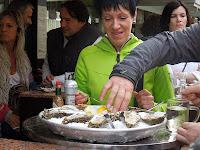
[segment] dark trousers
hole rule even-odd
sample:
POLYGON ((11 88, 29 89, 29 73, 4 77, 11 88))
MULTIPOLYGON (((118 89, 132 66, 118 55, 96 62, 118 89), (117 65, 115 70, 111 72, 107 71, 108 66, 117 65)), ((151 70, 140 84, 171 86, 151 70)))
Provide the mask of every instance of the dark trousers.
POLYGON ((28 140, 28 138, 20 133, 20 132, 13 130, 12 128, 8 123, 4 122, 1 124, 2 139, 3 138, 11 139, 22 140, 28 140))

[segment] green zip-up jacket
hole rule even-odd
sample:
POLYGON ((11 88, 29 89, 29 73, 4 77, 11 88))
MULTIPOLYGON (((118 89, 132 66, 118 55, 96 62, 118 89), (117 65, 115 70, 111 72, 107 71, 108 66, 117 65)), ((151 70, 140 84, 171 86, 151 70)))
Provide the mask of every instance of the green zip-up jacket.
MULTIPOLYGON (((117 62, 117 53, 115 49, 105 35, 100 41, 93 45, 87 47, 80 53, 76 67, 75 72, 75 77, 78 85, 78 89, 88 94, 92 98, 96 98, 90 100, 90 104, 105 104, 107 101, 99 101, 94 99, 98 99, 102 89, 105 84, 108 80, 110 74, 113 69, 113 67, 117 62)), ((144 76, 143 88, 149 90, 153 95, 156 103, 167 100, 174 97, 172 85, 170 80, 170 76, 167 65, 162 67, 157 67, 145 73, 144 76)), ((120 52, 120 62, 130 53, 133 48, 143 42, 132 34, 131 33, 130 39, 125 43, 120 52)))

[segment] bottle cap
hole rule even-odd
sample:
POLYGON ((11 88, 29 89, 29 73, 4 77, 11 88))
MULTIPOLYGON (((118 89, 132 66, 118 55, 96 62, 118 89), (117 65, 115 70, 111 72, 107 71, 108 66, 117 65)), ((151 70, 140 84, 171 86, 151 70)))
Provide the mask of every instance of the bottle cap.
POLYGON ((60 80, 56 80, 56 86, 61 85, 61 81, 60 80))

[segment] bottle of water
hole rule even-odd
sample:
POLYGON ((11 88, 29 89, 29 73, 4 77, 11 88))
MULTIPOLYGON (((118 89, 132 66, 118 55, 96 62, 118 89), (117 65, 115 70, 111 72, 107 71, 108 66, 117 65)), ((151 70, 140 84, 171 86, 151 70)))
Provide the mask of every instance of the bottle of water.
POLYGON ((65 75, 65 87, 64 85, 65 91, 65 105, 75 105, 75 95, 77 91, 77 84, 75 80, 74 81, 72 76, 67 77, 69 76, 67 75, 65 75))

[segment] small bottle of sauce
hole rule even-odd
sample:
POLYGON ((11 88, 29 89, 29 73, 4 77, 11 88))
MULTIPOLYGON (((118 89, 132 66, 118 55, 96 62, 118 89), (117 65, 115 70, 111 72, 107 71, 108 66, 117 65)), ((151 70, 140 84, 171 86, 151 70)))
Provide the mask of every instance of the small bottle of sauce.
POLYGON ((64 101, 61 95, 61 87, 62 85, 59 79, 58 81, 57 79, 56 84, 56 92, 54 97, 53 98, 53 108, 58 107, 62 107, 64 105, 64 101))

